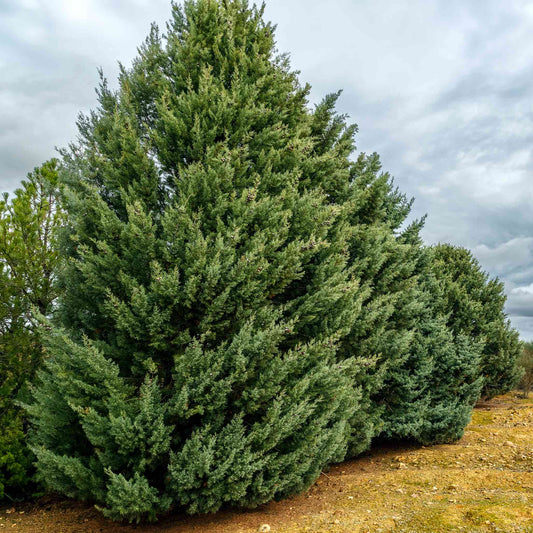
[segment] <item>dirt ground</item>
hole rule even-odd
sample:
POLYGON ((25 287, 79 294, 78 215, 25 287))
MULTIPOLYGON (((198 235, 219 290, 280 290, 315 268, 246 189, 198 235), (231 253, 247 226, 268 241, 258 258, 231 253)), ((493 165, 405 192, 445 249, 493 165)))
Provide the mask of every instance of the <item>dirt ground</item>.
POLYGON ((454 444, 429 447, 391 448, 376 449, 370 455, 335 466, 321 477, 307 493, 282 502, 272 503, 251 511, 224 511, 213 515, 194 517, 175 515, 164 518, 154 525, 128 526, 109 522, 90 506, 57 499, 44 499, 36 503, 0 509, 0 531, 18 531, 28 533, 190 533, 251 533, 268 523, 271 533, 373 533, 402 532, 409 533, 470 532, 533 532, 533 397, 525 400, 512 393, 478 406, 463 439, 454 444))

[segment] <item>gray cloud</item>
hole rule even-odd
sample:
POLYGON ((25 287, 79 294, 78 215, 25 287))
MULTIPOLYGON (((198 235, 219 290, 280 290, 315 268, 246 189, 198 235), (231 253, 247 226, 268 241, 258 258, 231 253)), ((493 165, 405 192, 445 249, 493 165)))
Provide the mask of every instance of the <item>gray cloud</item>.
MULTIPOLYGON (((528 291, 533 281, 533 211, 531 207, 533 200, 533 116, 529 94, 533 79, 533 6, 526 0, 512 2, 465 0, 331 0, 267 0, 267 17, 278 24, 278 49, 291 52, 293 66, 301 71, 302 79, 313 84, 312 102, 340 88, 344 89, 339 111, 348 113, 360 126, 358 144, 361 151, 381 153, 385 169, 391 172, 401 190, 416 198, 413 215, 429 214, 424 234, 427 243, 450 242, 471 248, 487 272, 504 280, 509 297, 507 308, 513 323, 525 338, 533 338, 533 300, 528 291)), ((168 0, 3 0, 0 4, 0 189, 12 190, 28 170, 54 154, 54 146, 63 146, 76 136, 74 124, 78 111, 86 111, 95 105, 96 68, 101 65, 111 81, 117 77, 117 59, 128 65, 154 20, 163 26, 171 11, 168 0)))
POLYGON ((507 298, 506 309, 512 319, 514 326, 519 328, 523 337, 528 338, 533 338, 533 237, 514 238, 510 240, 492 248, 483 244, 474 247, 473 252, 489 272, 496 273, 505 282, 507 298))

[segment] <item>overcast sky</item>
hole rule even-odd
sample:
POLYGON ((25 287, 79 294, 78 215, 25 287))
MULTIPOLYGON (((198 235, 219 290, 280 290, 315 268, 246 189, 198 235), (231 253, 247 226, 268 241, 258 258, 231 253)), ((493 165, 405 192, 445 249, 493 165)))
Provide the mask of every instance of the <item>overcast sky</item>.
MULTIPOLYGON (((380 153, 385 169, 392 174, 401 190, 416 198, 414 215, 429 214, 423 236, 427 243, 449 242, 471 248, 487 272, 504 280, 508 297, 507 313, 524 338, 533 340, 533 1, 470 0, 268 0, 266 16, 278 25, 277 36, 279 50, 291 54, 293 67, 301 71, 301 79, 313 85, 312 98, 316 103, 326 93, 344 89, 340 107, 360 128, 358 146, 361 151, 380 153)), ((54 147, 62 147, 75 138, 76 115, 95 106, 94 88, 98 83, 97 69, 100 65, 111 82, 117 77, 117 60, 128 65, 154 20, 163 28, 171 10, 168 0, 0 0, 0 190, 12 191, 29 170, 55 154, 54 147)))

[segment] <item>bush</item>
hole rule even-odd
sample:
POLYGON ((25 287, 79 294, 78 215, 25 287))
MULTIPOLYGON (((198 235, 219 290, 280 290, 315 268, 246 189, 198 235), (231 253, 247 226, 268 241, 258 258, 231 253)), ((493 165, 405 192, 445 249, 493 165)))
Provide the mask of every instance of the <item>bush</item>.
POLYGON ((5 498, 12 501, 19 498, 25 497, 32 486, 32 455, 26 445, 26 438, 23 428, 23 424, 22 413, 17 408, 10 411, 3 409, 0 418, 0 422, 2 425, 2 431, 0 435, 0 500, 5 498))

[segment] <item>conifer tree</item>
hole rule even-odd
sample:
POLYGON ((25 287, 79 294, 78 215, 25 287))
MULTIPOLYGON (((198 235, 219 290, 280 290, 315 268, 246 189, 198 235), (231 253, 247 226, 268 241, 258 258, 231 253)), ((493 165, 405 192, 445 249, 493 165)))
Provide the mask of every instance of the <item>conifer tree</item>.
POLYGON ((503 283, 496 278, 492 279, 481 268, 479 263, 467 249, 446 244, 441 244, 434 247, 435 259, 433 263, 434 274, 442 285, 440 304, 440 310, 447 318, 447 322, 455 335, 462 335, 482 344, 481 374, 484 381, 481 396, 486 399, 511 390, 518 382, 520 374, 516 363, 521 351, 518 332, 512 328, 504 309, 506 299, 503 283))
POLYGON ((0 502, 5 498, 15 498, 28 484, 31 461, 24 443, 23 421, 22 414, 15 404, 19 391, 24 381, 24 368, 34 351, 31 347, 31 338, 24 323, 21 297, 14 292, 8 271, 4 264, 0 264, 0 428, 0 502))
POLYGON ((449 328, 443 299, 446 289, 434 276, 432 252, 423 247, 419 234, 423 220, 404 227, 412 205, 382 170, 377 154, 353 158, 356 128, 334 110, 339 93, 330 95, 311 112, 307 102, 309 87, 301 87, 285 56, 276 56, 271 25, 263 21, 263 9, 250 8, 245 0, 197 0, 176 6, 163 38, 154 25, 131 69, 121 68, 118 91, 111 91, 102 75, 98 109, 79 120, 80 141, 63 154, 69 223, 63 235, 61 254, 67 260, 58 286, 63 292, 54 324, 46 326, 47 363, 29 409, 34 421, 33 443, 40 477, 50 488, 67 495, 96 502, 109 517, 133 520, 152 518, 174 506, 192 513, 214 511, 224 504, 255 505, 305 489, 329 463, 366 451, 374 437, 413 439, 424 443, 452 441, 462 433, 479 392, 479 349, 475 339, 449 328))
POLYGON ((356 412, 350 423, 359 429, 351 441, 350 454, 355 455, 367 449, 373 437, 414 440, 425 444, 454 441, 462 435, 480 391, 479 369, 481 344, 461 336, 454 337, 437 302, 445 296, 432 271, 433 251, 424 247, 419 234, 425 219, 406 224, 413 203, 396 188, 389 174, 382 172, 378 155, 360 155, 353 163, 350 158, 355 150, 354 139, 356 127, 346 125, 346 117, 336 113, 335 106, 339 93, 327 96, 314 112, 314 130, 325 152, 334 148, 339 157, 329 159, 322 172, 314 172, 314 185, 323 187, 334 200, 350 204, 348 219, 353 229, 348 249, 350 263, 361 281, 363 301, 362 311, 344 342, 341 353, 358 358, 361 367, 367 369, 357 377, 363 393, 360 403, 363 408, 356 412))
POLYGON ((164 38, 154 26, 131 69, 122 69, 116 93, 101 79, 98 109, 79 120, 80 142, 64 153, 69 221, 60 250, 67 261, 59 283, 65 294, 60 300, 56 324, 47 327, 47 362, 29 410, 34 420, 33 444, 39 475, 51 490, 97 503, 111 518, 141 520, 176 507, 192 513, 214 511, 224 504, 254 505, 306 489, 329 463, 343 459, 349 443, 366 440, 366 429, 347 422, 361 412, 366 358, 339 356, 340 348, 360 314, 363 294, 346 248, 354 233, 349 221, 354 199, 329 194, 335 182, 347 189, 351 170, 342 146, 351 136, 327 146, 317 130, 318 115, 308 112, 308 87, 301 87, 285 56, 276 56, 272 26, 264 22, 262 9, 250 8, 245 0, 196 0, 174 7, 164 38))
POLYGON ((480 376, 481 344, 463 335, 454 336, 438 308, 438 303, 443 296, 431 270, 432 250, 424 247, 421 254, 421 262, 418 266, 417 305, 412 321, 413 341, 402 364, 388 373, 385 385, 378 396, 385 405, 383 436, 389 439, 408 439, 425 445, 454 441, 462 437, 465 428, 470 421, 472 410, 480 395, 482 380, 480 376))
POLYGON ((364 347, 375 357, 376 364, 370 395, 370 412, 378 414, 374 436, 390 439, 409 439, 425 444, 453 441, 460 438, 470 419, 472 409, 479 396, 480 387, 479 372, 480 357, 478 345, 453 336, 435 303, 442 297, 431 271, 431 251, 423 246, 419 233, 423 226, 424 219, 405 225, 412 203, 394 187, 389 175, 380 173, 379 161, 375 155, 365 160, 361 157, 356 168, 354 187, 363 190, 358 202, 361 218, 352 222, 361 229, 358 237, 352 244, 351 260, 356 267, 356 272, 370 289, 363 306, 364 312, 353 329, 349 338, 351 346, 347 353, 353 353, 364 347))
POLYGON ((64 214, 59 204, 57 160, 51 160, 33 171, 16 191, 12 199, 6 192, 0 202, 0 439, 0 498, 18 498, 31 488, 32 455, 27 447, 24 426, 26 417, 17 402, 27 399, 27 383, 32 380, 41 362, 42 352, 38 334, 34 326, 33 309, 46 316, 50 313, 57 294, 52 282, 59 265, 55 245, 56 233, 64 221, 64 214))

